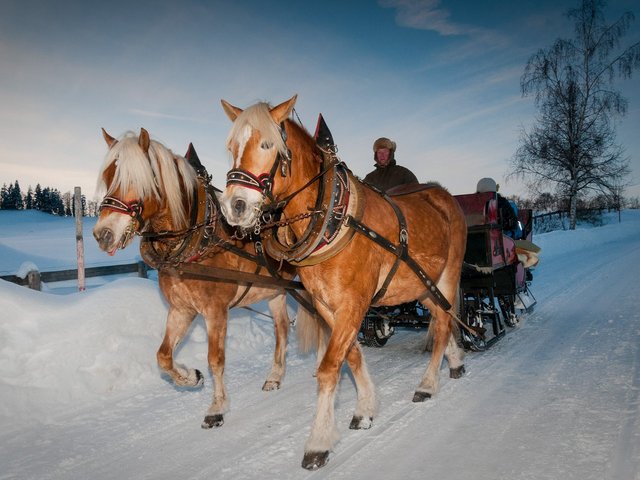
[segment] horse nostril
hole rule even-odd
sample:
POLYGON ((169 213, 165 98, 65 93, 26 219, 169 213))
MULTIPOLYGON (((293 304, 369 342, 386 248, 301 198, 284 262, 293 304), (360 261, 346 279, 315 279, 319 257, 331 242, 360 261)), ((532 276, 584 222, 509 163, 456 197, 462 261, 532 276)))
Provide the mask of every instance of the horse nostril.
POLYGON ((100 245, 106 247, 110 246, 112 244, 114 237, 113 233, 109 228, 105 228, 98 232, 94 232, 94 236, 100 245))
POLYGON ((233 204, 233 209, 236 216, 242 216, 246 208, 246 203, 245 201, 241 199, 237 199, 233 204))

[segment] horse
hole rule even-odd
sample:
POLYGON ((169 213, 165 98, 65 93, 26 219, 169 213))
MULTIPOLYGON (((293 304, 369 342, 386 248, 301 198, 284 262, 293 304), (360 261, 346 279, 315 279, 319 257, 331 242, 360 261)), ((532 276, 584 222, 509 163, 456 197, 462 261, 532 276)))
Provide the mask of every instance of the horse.
MULTIPOLYGON (((101 204, 99 218, 93 231, 100 248, 111 255, 131 244, 134 234, 142 235, 140 248, 143 259, 158 269, 159 286, 169 305, 165 334, 156 356, 159 367, 179 387, 200 387, 203 383, 203 375, 199 370, 178 364, 173 357, 174 351, 185 335, 197 314, 203 315, 208 335, 208 362, 214 381, 213 398, 202 423, 202 428, 220 427, 230 404, 223 377, 225 361, 225 341, 229 308, 236 306, 243 307, 265 299, 272 313, 276 342, 271 369, 262 387, 266 391, 279 389, 284 376, 289 321, 285 290, 279 287, 242 285, 237 282, 220 279, 207 279, 179 273, 180 265, 197 266, 243 272, 258 272, 262 267, 256 264, 256 253, 251 243, 234 240, 217 207, 217 198, 208 184, 210 179, 191 147, 189 151, 196 156, 188 161, 151 138, 144 128, 138 136, 130 132, 117 140, 102 129, 108 150, 98 178, 98 192, 106 192, 101 204)), ((306 311, 299 309, 298 317, 304 316, 306 311)), ((291 279, 293 273, 282 272, 291 279)))
POLYGON ((244 110, 222 100, 222 108, 233 123, 227 138, 227 147, 234 161, 221 200, 222 211, 228 223, 239 229, 260 229, 269 255, 294 265, 318 312, 331 329, 331 335, 316 373, 318 386, 316 414, 305 446, 302 467, 311 470, 324 466, 339 436, 334 417, 335 394, 342 364, 346 360, 352 372, 357 392, 357 401, 349 429, 371 428, 377 404, 374 388, 356 336, 368 306, 396 305, 415 300, 421 301, 433 314, 428 333, 433 339, 431 359, 412 398, 414 402, 423 402, 438 391, 439 368, 446 355, 452 379, 464 374, 463 354, 453 335, 458 292, 467 234, 464 214, 455 199, 439 184, 424 185, 392 198, 358 180, 338 158, 329 142, 318 142, 301 126, 290 119, 297 96, 290 99, 275 106, 260 102, 244 110))

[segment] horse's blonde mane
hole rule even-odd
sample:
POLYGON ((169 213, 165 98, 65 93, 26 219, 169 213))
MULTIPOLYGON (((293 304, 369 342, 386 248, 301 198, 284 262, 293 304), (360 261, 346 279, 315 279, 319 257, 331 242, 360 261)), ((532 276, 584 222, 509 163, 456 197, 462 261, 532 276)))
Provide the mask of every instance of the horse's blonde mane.
POLYGON ((253 130, 259 131, 262 140, 273 144, 277 151, 283 155, 287 155, 287 147, 282 137, 280 126, 274 122, 270 114, 270 105, 264 102, 260 102, 251 106, 246 109, 238 116, 234 122, 227 138, 227 147, 230 148, 234 142, 238 142, 239 148, 238 159, 242 157, 242 152, 246 143, 250 137, 253 130))
POLYGON ((151 141, 147 158, 138 143, 138 135, 128 131, 108 152, 103 163, 98 179, 97 191, 99 195, 111 195, 119 188, 124 192, 133 191, 135 195, 141 199, 149 196, 154 198, 161 203, 165 201, 176 228, 184 228, 188 226, 188 221, 183 201, 183 189, 188 198, 188 205, 192 202, 197 179, 195 171, 184 158, 176 155, 157 141, 151 141), (110 186, 106 186, 103 173, 116 161, 116 167, 114 177, 110 186))

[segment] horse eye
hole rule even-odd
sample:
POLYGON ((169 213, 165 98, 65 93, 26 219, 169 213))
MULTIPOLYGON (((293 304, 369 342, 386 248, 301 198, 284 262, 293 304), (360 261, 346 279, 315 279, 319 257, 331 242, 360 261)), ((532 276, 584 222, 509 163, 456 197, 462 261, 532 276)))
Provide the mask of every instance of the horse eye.
POLYGON ((273 143, 272 142, 264 141, 261 144, 261 148, 267 150, 272 148, 273 147, 273 143))

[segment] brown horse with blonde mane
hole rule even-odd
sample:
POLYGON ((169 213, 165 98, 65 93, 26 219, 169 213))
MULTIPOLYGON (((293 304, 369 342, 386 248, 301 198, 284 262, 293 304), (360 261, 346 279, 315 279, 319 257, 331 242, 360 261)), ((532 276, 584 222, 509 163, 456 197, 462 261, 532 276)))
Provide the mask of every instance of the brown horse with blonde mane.
POLYGON ((329 142, 318 142, 301 127, 289 119, 296 100, 295 96, 273 108, 264 102, 243 110, 222 100, 223 108, 233 123, 226 144, 233 157, 233 169, 228 173, 227 186, 221 199, 223 213, 230 224, 242 229, 260 229, 269 254, 294 265, 317 310, 331 329, 330 340, 317 371, 318 393, 317 409, 302 463, 303 468, 315 469, 324 465, 338 436, 334 418, 334 402, 341 365, 346 360, 353 374, 357 391, 357 402, 350 429, 370 429, 376 408, 374 388, 356 337, 362 320, 370 305, 396 305, 418 299, 433 313, 429 333, 433 338, 432 354, 425 372, 414 394, 413 402, 423 401, 438 392, 440 362, 447 356, 451 377, 457 378, 464 373, 463 355, 453 336, 455 308, 466 242, 466 225, 464 215, 455 199, 442 186, 431 184, 392 198, 362 183, 339 161, 329 142))
MULTIPOLYGON (((256 252, 252 243, 235 241, 220 214, 215 193, 209 185, 210 179, 191 147, 192 157, 188 160, 172 152, 159 142, 150 140, 147 130, 141 129, 139 136, 130 133, 117 140, 102 130, 109 149, 99 175, 98 190, 106 192, 94 231, 94 235, 101 249, 113 256, 117 249, 127 247, 136 233, 143 236, 140 247, 143 260, 158 269, 159 285, 169 305, 165 335, 157 353, 158 366, 180 387, 197 387, 203 384, 203 375, 199 370, 181 365, 173 360, 174 351, 185 335, 197 314, 203 315, 208 335, 208 361, 214 381, 213 399, 202 424, 204 429, 223 425, 229 401, 223 378, 225 362, 225 342, 229 307, 246 306, 266 299, 273 316, 276 341, 271 370, 263 386, 264 391, 279 389, 285 372, 285 360, 289 322, 284 289, 268 286, 253 286, 232 281, 196 278, 180 272, 180 264, 199 265, 236 271, 256 273, 263 268, 256 262, 256 252)), ((301 308, 297 316, 303 316, 307 313, 301 308)), ((289 278, 293 276, 290 271, 283 274, 289 278)))

